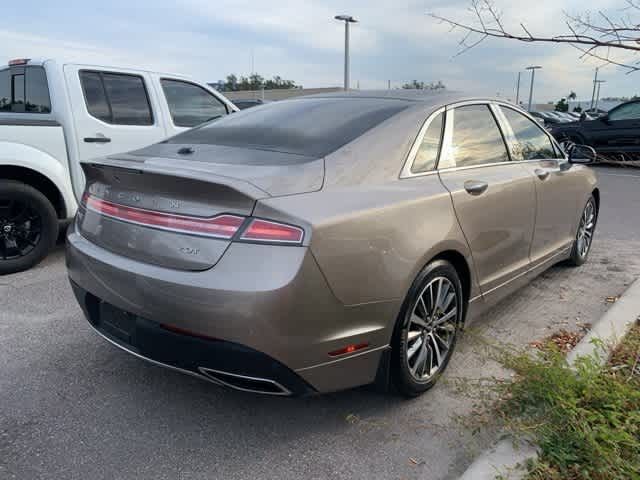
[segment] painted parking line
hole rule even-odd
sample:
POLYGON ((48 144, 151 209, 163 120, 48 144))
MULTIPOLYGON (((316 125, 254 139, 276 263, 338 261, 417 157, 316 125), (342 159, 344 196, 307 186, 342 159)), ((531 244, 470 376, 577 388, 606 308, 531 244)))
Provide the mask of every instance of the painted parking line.
POLYGON ((611 176, 618 177, 635 178, 640 179, 640 175, 630 173, 628 174, 620 174, 608 173, 598 172, 597 175, 600 176, 611 176))

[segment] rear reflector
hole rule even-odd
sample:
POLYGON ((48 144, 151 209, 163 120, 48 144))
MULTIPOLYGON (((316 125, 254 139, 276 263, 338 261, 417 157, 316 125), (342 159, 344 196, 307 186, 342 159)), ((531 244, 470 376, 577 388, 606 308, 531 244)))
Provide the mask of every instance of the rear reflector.
POLYGON ((189 336, 206 340, 219 340, 216 338, 201 334, 167 324, 161 324, 160 327, 166 330, 177 334, 189 336))
POLYGON ((299 244, 303 241, 304 232, 301 228, 290 225, 254 218, 241 236, 240 240, 260 242, 273 243, 299 244))
POLYGON ((87 208, 105 216, 131 223, 165 230, 218 238, 231 239, 239 229, 244 221, 244 217, 226 214, 206 218, 177 215, 116 204, 85 194, 83 200, 87 208))
POLYGON ((335 351, 329 352, 329 356, 333 357, 351 353, 367 348, 369 345, 369 343, 361 343, 359 344, 351 344, 344 347, 335 351))

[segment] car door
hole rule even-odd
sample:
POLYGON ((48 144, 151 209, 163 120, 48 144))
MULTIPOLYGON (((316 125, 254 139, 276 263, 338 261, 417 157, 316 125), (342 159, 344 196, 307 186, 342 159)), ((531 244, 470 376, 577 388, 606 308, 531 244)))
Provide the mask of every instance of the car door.
POLYGON ((595 147, 612 151, 632 149, 640 149, 640 102, 630 102, 619 106, 613 109, 605 116, 595 121, 600 124, 594 132, 595 142, 595 147))
POLYGON ((506 285, 518 286, 510 281, 522 276, 529 266, 529 251, 533 234, 535 214, 535 191, 532 177, 522 164, 510 161, 507 148, 493 113, 487 103, 461 105, 447 109, 443 148, 438 168, 441 181, 450 192, 456 214, 472 253, 480 287, 486 300, 496 300, 512 290, 506 285))
POLYGON ((533 264, 543 262, 570 246, 573 239, 573 228, 575 213, 578 209, 577 202, 579 194, 575 189, 579 186, 572 180, 573 174, 559 149, 553 143, 549 135, 532 120, 519 111, 502 105, 493 107, 497 117, 500 121, 513 161, 519 161, 534 179, 536 195, 536 214, 535 229, 530 251, 530 258, 533 264))
POLYGON ((169 119, 167 127, 171 136, 205 122, 232 112, 230 107, 212 92, 194 83, 181 79, 163 77, 158 79, 160 85, 163 107, 166 111, 169 119))
POLYGON ((78 157, 80 161, 141 148, 164 139, 167 135, 155 97, 151 95, 150 78, 146 72, 118 71, 72 65, 66 65, 64 69, 67 85, 69 90, 77 141, 78 157))

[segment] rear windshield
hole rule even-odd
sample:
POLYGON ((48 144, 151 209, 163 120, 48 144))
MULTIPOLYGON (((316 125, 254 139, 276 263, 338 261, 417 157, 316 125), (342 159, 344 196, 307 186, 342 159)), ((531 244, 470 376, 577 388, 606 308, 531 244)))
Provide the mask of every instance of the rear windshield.
POLYGON ((43 67, 35 66, 19 66, 0 70, 0 111, 4 112, 21 113, 51 113, 51 105, 46 74, 43 67))
POLYGON ((183 144, 208 144, 262 149, 316 157, 322 157, 338 149, 407 107, 409 103, 403 100, 367 98, 314 98, 279 101, 237 112, 183 133, 165 141, 166 143, 183 144))

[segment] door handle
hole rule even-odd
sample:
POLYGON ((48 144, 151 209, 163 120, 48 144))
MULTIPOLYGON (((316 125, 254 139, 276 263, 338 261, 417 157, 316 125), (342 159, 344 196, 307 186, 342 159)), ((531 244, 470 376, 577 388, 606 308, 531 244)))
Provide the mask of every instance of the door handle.
POLYGON ((111 139, 107 137, 101 136, 98 136, 94 137, 86 137, 84 138, 84 142, 89 143, 107 143, 111 142, 111 139))
POLYGON ((547 170, 539 169, 535 169, 534 173, 535 173, 538 178, 542 180, 546 180, 549 176, 550 172, 547 170))
POLYGON ((481 181, 471 180, 467 180, 464 184, 465 190, 472 195, 479 195, 485 192, 488 187, 488 183, 481 181))

